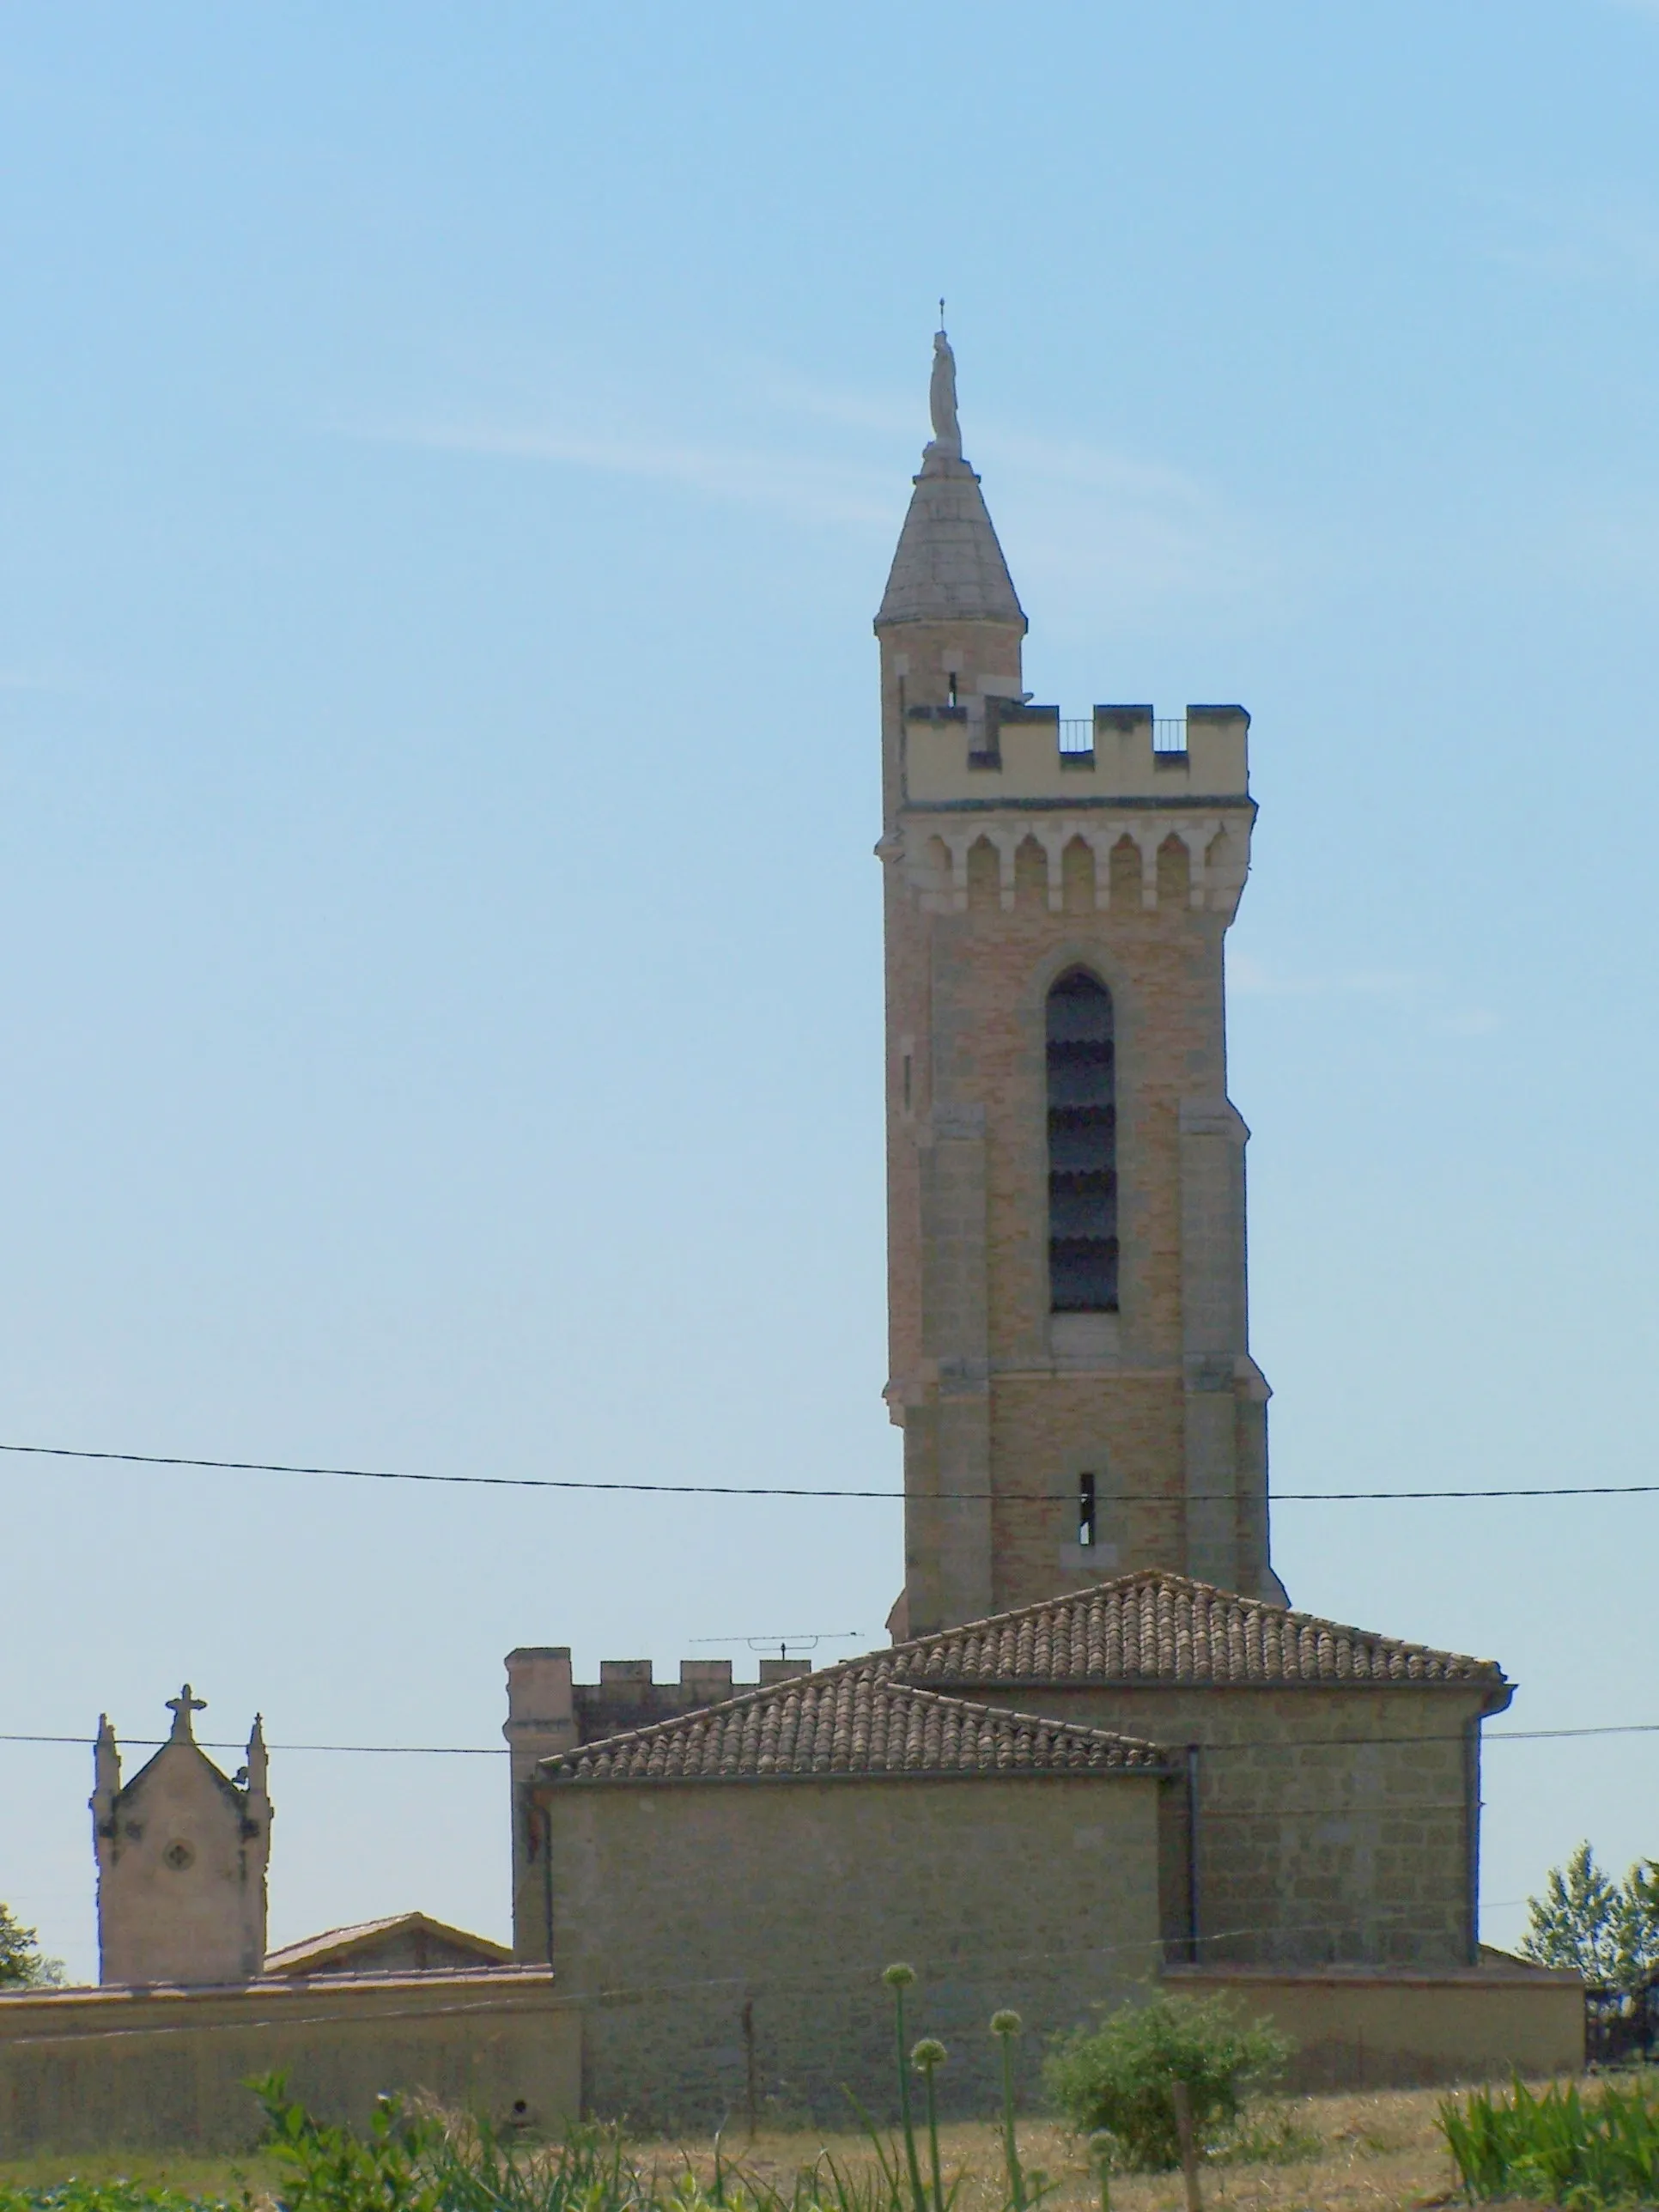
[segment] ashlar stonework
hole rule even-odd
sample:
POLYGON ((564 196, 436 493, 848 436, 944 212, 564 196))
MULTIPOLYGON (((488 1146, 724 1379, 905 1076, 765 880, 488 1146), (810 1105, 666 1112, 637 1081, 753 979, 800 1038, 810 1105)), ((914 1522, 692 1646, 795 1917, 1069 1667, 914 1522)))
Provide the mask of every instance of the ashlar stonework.
MULTIPOLYGON (((903 1957, 922 1972, 927 2022, 953 2045, 947 2094, 972 2110, 989 2085, 988 2013, 1005 2003, 1025 2012, 1031 2049, 1160 1972, 1267 1978, 1278 1990, 1364 1989, 1354 2018, 1393 2039, 1387 2074, 1448 2063, 1428 2019, 1445 1987, 1528 2050, 1563 2049, 1559 1989, 1491 1974, 1478 1949, 1480 1728, 1514 1693, 1498 1667, 1293 1611, 1270 1559, 1266 1383, 1249 1345, 1243 1121, 1227 1093, 1224 943, 1250 867, 1249 716, 1237 705, 1104 704, 1070 718, 1023 689, 1024 612, 961 436, 953 355, 938 334, 930 397, 933 424, 879 611, 890 1414, 904 1432, 905 1560, 889 1650, 744 1692, 704 1662, 659 1685, 647 1662, 607 1662, 598 1686, 574 1685, 566 1647, 523 1648, 508 1659, 517 1956, 548 1961, 584 2005, 586 2107, 653 2119, 709 2118, 759 2094, 839 2112, 842 2081, 876 2092, 887 2033, 880 1967, 903 1957)), ((1321 2065, 1350 2063, 1320 1993, 1321 2065)))
POLYGON ((1149 707, 1100 706, 1070 724, 1022 688, 1025 622, 975 477, 953 435, 927 448, 875 627, 880 647, 886 974, 890 1413, 905 1431, 906 1581, 890 1626, 899 1638, 975 1619, 1144 1564, 1268 1598, 1283 1598, 1268 1557, 1265 1381, 1249 1352, 1243 1121, 1227 1098, 1223 946, 1248 871, 1252 823, 1243 709, 1197 705, 1163 725, 1149 707), (1056 1032, 1054 997, 1081 984, 1096 994, 1099 1024, 1088 1035, 1056 1032))

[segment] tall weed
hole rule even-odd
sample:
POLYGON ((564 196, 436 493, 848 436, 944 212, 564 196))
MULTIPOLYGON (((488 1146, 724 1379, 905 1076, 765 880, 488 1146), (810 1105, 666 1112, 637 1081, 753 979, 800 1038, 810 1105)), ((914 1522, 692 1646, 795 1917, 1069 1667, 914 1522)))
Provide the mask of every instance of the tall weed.
POLYGON ((1452 2098, 1442 2101, 1437 2120, 1471 2201, 1525 2196, 1559 2204, 1589 2207, 1653 2203, 1659 2199, 1659 2084, 1638 2080, 1624 2088, 1610 2081, 1587 2099, 1576 2083, 1553 2084, 1535 2093, 1516 2079, 1507 2094, 1477 2089, 1461 2105, 1452 2098))

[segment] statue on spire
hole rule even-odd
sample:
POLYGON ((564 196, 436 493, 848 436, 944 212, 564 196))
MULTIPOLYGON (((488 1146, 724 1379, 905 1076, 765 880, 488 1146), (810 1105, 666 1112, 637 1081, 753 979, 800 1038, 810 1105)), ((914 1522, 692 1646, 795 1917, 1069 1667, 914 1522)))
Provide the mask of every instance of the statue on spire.
POLYGON ((955 359, 945 330, 942 327, 935 334, 929 398, 933 438, 927 450, 930 454, 958 461, 962 457, 962 442, 957 411, 955 359))

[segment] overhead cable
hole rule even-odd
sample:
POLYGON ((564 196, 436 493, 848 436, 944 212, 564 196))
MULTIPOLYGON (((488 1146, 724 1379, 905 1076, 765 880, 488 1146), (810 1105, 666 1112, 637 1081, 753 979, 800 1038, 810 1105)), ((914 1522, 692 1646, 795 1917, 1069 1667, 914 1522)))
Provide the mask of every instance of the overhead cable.
MULTIPOLYGON (((941 1490, 908 1492, 890 1488, 665 1482, 443 1473, 222 1459, 0 1442, 0 1453, 149 1467, 339 1478, 369 1481, 635 1495, 809 1498, 903 1503, 1067 1504, 1067 1498, 1053 1492, 941 1490)), ((1478 1486, 1407 1490, 1390 1489, 1272 1492, 1267 1503, 1410 1502, 1659 1495, 1659 1482, 1626 1484, 1478 1486)), ((1103 1503, 1173 1506, 1200 1503, 1238 1503, 1237 1492, 1111 1492, 1103 1503)))
MULTIPOLYGON (((1191 1746, 1212 1754, 1261 1748, 1309 1748, 1463 1742, 1468 1739, 1460 1732, 1399 1735, 1345 1735, 1323 1737, 1233 1737, 1191 1746)), ((270 1753, 333 1753, 359 1755, 509 1757, 507 1747, 403 1744, 270 1743, 266 1747, 270 1753)), ((1482 1743, 1540 1741, 1659 1733, 1659 1722, 1643 1723, 1617 1723, 1546 1729, 1482 1731, 1482 1743)), ((68 1746, 89 1750, 95 1747, 95 1738, 71 1734, 0 1733, 0 1743, 68 1746)), ((171 1739, 122 1736, 117 1740, 123 1749, 156 1749, 171 1739)), ((246 1749, 244 1742, 193 1738, 200 1749, 239 1752, 246 1749)), ((1351 1678, 1328 1686, 1341 1690, 1389 1688, 1393 1685, 1351 1678)), ((1090 1684, 1091 1688, 1157 1691, 1159 1684, 1129 1682, 1120 1684, 1090 1684)), ((734 1686, 735 1694, 755 1694, 755 1685, 734 1686)), ((696 1707, 667 1719, 685 1718, 708 1708, 696 1707)), ((1178 1684, 1176 1688, 1191 1689, 1202 1685, 1178 1684)), ((1272 1690, 1273 1683, 1263 1682, 1260 1687, 1272 1690)), ((1079 1723, 1093 1729, 1103 1723, 1079 1723)))

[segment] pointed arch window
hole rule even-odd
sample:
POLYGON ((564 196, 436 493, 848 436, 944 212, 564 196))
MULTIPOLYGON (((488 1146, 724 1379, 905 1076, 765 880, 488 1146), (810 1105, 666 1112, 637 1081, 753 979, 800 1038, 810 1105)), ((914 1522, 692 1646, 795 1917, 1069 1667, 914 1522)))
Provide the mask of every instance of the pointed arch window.
POLYGON ((1047 1070, 1050 1302, 1054 1312, 1116 1312, 1119 1304, 1114 1028, 1112 999, 1106 986, 1087 970, 1075 968, 1055 981, 1047 1000, 1047 1070))

